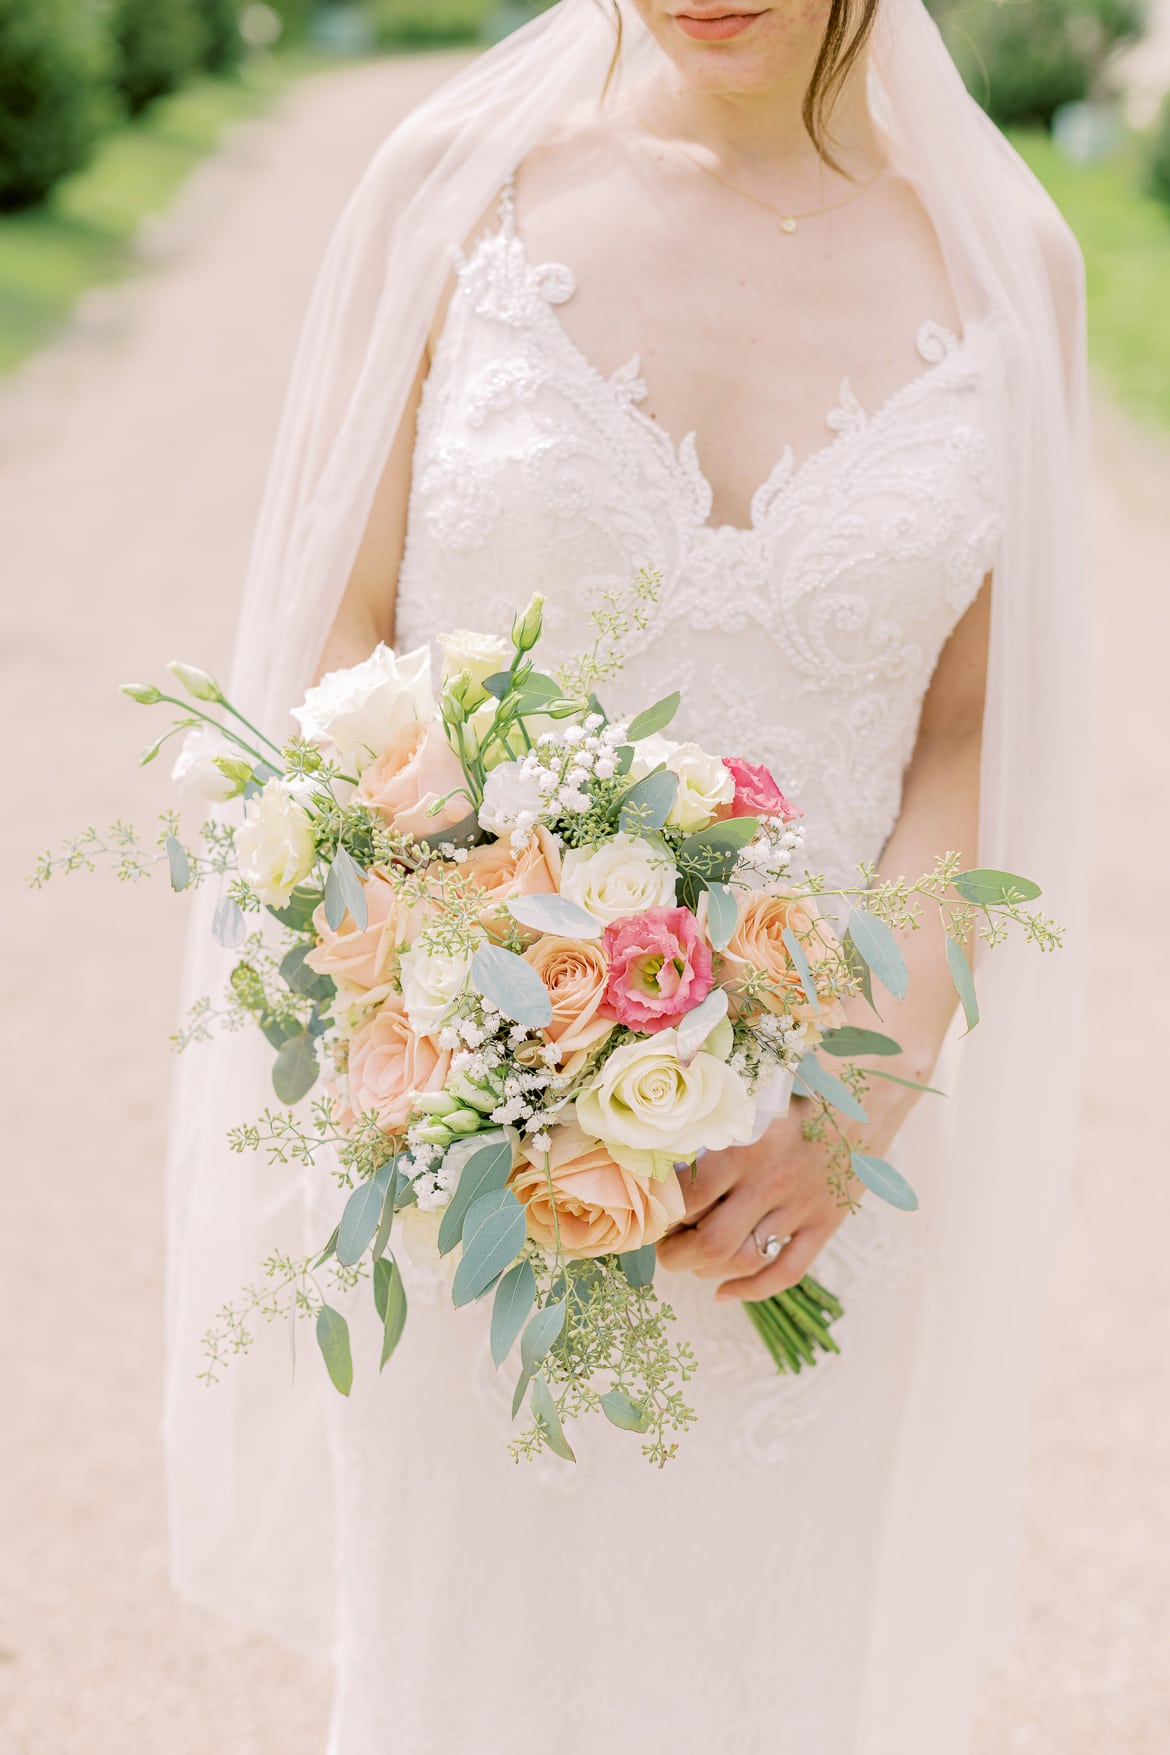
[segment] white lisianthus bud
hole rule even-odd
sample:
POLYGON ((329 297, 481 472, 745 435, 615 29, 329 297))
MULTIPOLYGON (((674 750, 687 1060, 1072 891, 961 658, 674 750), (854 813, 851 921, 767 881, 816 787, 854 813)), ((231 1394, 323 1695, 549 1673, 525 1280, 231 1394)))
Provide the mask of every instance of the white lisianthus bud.
POLYGON ((391 649, 380 643, 368 659, 356 666, 326 674, 293 714, 306 741, 328 745, 344 765, 359 773, 385 751, 394 735, 414 719, 430 720, 433 709, 429 648, 423 647, 400 657, 391 649))
POLYGON ((188 730, 171 769, 171 778, 184 799, 209 803, 222 802, 238 794, 240 787, 238 778, 226 776, 218 762, 234 760, 235 747, 216 728, 209 725, 201 725, 188 730))
POLYGON ((120 691, 138 703, 146 705, 157 704, 162 698, 161 691, 154 685, 131 683, 120 685, 120 691))
POLYGON ((542 628, 544 596, 540 593, 534 593, 522 615, 514 620, 512 630, 512 638, 516 650, 522 654, 532 649, 540 639, 542 628))
POLYGON ((208 672, 198 667, 190 665, 176 659, 169 662, 167 668, 195 699, 211 702, 220 702, 224 699, 218 685, 208 672))
POLYGON ((235 831, 234 842, 240 876, 263 904, 279 908, 287 905, 293 889, 313 869, 316 853, 312 822, 307 812, 294 800, 284 779, 270 779, 261 792, 245 803, 245 822, 235 831))
POLYGON ((663 764, 679 778, 678 792, 666 822, 689 834, 709 826, 720 806, 731 803, 735 795, 735 780, 720 758, 709 755, 693 742, 676 743, 656 733, 635 744, 630 771, 631 780, 641 779, 663 764))
POLYGON ((479 825, 490 833, 502 836, 510 832, 524 816, 529 824, 533 823, 545 804, 538 778, 524 774, 521 762, 509 761, 494 767, 486 776, 483 799, 478 814, 479 825))
POLYGON ((470 955, 452 956, 429 952, 421 947, 413 947, 402 952, 399 960, 400 978, 404 1004, 411 1027, 418 1035, 432 1035, 439 1029, 450 1013, 455 1002, 465 990, 470 970, 470 955))
POLYGON ((460 698, 462 706, 471 711, 485 700, 484 682, 491 675, 509 669, 512 657, 511 648, 499 638, 467 630, 457 630, 437 637, 443 656, 441 682, 444 687, 462 673, 466 673, 469 682, 460 698))
POLYGON ((563 857, 560 893, 581 906, 604 924, 657 906, 673 906, 676 899, 677 870, 664 843, 620 833, 593 848, 570 849, 563 857))

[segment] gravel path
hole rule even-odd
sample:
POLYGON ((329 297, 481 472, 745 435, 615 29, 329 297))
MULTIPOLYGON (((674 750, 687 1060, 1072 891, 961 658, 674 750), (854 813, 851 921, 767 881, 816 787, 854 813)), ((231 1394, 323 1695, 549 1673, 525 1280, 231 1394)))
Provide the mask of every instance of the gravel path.
MULTIPOLYGON (((108 880, 73 880, 32 900, 21 884, 36 848, 134 802, 140 823, 166 794, 161 770, 126 784, 148 722, 110 688, 119 677, 155 675, 172 651, 224 668, 239 582, 296 326, 330 222, 370 151, 394 120, 450 63, 423 58, 346 70, 298 87, 277 119, 249 128, 197 178, 173 223, 155 235, 154 266, 130 288, 92 300, 79 331, 0 394, 0 513, 7 584, 0 662, 13 746, 3 915, 16 930, 4 956, 7 1171, 0 1219, 6 1300, 0 1355, 5 1416, 0 1454, 0 1751, 19 1755, 321 1755, 327 1704, 327 1673, 175 1601, 167 1590, 159 1451, 161 1155, 181 912, 160 883, 121 892, 108 880)), ((1133 1026, 1123 1053, 1103 1031, 1100 1073, 1088 1100, 1077 1197, 1054 1299, 1036 1434, 1021 1623, 1011 1661, 988 1694, 978 1755, 1163 1755, 1170 1714, 1170 1562, 1164 1518, 1170 1439, 1170 1307, 1161 1298, 1170 1233, 1155 1115, 1161 1052, 1147 947, 1155 943, 1168 976, 1156 911, 1167 848, 1163 655, 1170 647, 1168 449, 1101 409, 1097 490, 1100 670, 1097 693, 1095 996, 1133 1026)))

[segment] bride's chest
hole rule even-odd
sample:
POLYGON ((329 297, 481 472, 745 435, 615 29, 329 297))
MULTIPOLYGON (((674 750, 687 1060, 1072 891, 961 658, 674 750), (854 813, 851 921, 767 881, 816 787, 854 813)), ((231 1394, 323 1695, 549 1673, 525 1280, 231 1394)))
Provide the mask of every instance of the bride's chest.
POLYGON ((402 596, 407 617, 424 587, 434 614, 493 626, 529 588, 542 588, 551 601, 550 636, 571 641, 599 597, 649 566, 664 576, 659 618, 725 634, 756 630, 798 666, 829 674, 899 626, 913 645, 937 650, 991 565, 998 529, 998 496, 991 425, 995 380, 993 336, 978 327, 961 339, 929 322, 917 332, 921 370, 874 411, 866 411, 845 382, 826 418, 825 442, 800 460, 786 447, 751 494, 749 526, 712 523, 712 488, 692 434, 676 441, 647 411, 638 358, 606 377, 569 338, 556 308, 573 294, 572 276, 558 265, 534 266, 508 228, 481 240, 460 267, 420 410, 402 596))

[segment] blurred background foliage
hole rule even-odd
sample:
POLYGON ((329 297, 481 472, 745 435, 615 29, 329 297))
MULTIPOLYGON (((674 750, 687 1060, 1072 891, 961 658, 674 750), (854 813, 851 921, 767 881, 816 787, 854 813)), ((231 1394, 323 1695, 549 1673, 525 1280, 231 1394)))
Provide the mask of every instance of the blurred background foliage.
MULTIPOLYGON (((86 286, 126 271, 141 220, 165 206, 192 166, 237 118, 253 113, 292 77, 345 57, 482 44, 498 39, 549 5, 552 0, 0 0, 0 371, 18 361, 59 327, 86 286)), ((1092 307, 1094 354, 1128 404, 1170 424, 1170 327, 1164 316, 1170 291, 1170 97, 1156 114, 1135 118, 1121 104, 1117 57, 1142 36, 1149 0, 926 0, 969 89, 1028 159, 1064 210, 1086 251, 1092 307)))

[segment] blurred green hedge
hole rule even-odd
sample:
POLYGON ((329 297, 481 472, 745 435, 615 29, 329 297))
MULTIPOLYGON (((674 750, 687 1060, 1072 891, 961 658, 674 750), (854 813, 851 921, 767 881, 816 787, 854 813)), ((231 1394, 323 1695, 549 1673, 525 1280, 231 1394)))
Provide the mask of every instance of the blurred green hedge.
POLYGON ((927 0, 948 47, 970 91, 1000 126, 1051 126, 1054 114, 1062 105, 1099 94, 1114 49, 1142 34, 1146 13, 1145 0, 927 0))
POLYGON ((89 26, 89 11, 77 0, 0 0, 0 211, 11 211, 37 204, 63 177, 86 164, 103 126, 104 69, 99 36, 89 26))

